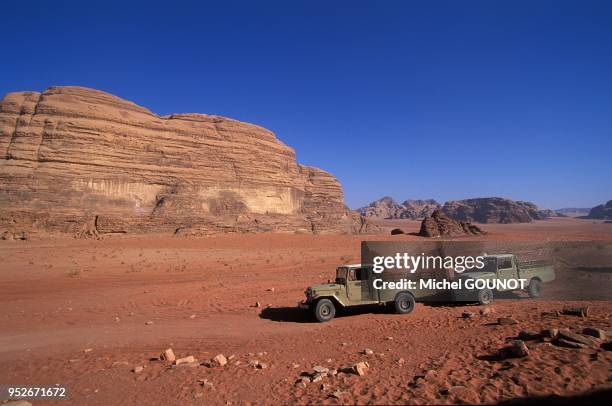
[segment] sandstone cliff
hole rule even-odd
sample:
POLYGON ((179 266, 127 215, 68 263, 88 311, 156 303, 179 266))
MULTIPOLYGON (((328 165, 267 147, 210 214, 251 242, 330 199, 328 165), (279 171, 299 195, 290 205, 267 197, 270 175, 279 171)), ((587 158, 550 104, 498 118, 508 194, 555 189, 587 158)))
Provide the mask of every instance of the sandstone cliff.
POLYGON ((78 87, 51 87, 42 92, 19 92, 7 94, 0 103, 0 153, 4 158, 0 164, 0 229, 40 229, 94 235, 101 233, 166 232, 201 235, 225 232, 285 232, 338 233, 364 230, 363 220, 344 207, 342 187, 333 176, 322 170, 297 164, 294 151, 277 139, 273 133, 261 127, 222 117, 202 114, 177 114, 161 117, 138 105, 101 91, 78 87))

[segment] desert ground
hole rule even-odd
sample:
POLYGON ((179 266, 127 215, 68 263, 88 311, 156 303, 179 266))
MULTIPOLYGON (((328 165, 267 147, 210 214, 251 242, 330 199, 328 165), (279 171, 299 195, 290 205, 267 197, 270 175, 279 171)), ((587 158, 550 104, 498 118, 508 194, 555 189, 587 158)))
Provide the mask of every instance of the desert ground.
MULTIPOLYGON (((35 234, 27 241, 0 241, 0 316, 3 324, 0 330, 0 383, 20 385, 68 385, 70 404, 340 404, 412 404, 493 403, 515 400, 531 400, 554 395, 561 401, 577 396, 604 401, 612 396, 612 353, 601 348, 565 348, 538 342, 530 343, 530 354, 523 358, 498 359, 493 355, 523 329, 572 328, 594 327, 612 331, 612 302, 580 302, 591 307, 589 318, 555 314, 567 303, 546 301, 497 301, 488 315, 479 315, 479 305, 418 305, 411 315, 400 316, 376 307, 347 312, 328 323, 313 323, 308 314, 295 308, 306 286, 332 278, 337 265, 359 261, 360 242, 365 238, 373 240, 419 240, 413 235, 388 236, 269 234, 229 235, 193 239, 160 235, 138 236, 106 236, 101 240, 35 234), (168 347, 179 357, 194 356, 200 363, 222 353, 230 360, 224 367, 173 366, 156 358, 168 347), (370 365, 365 376, 342 372, 308 384, 299 383, 301 373, 312 373, 315 366, 339 370, 362 360, 370 365), (499 325, 496 318, 508 316, 519 320, 517 325, 499 325), (477 314, 467 319, 461 316, 466 309, 477 314), (371 349, 373 354, 362 354, 364 349, 371 349)), ((612 240, 612 225, 597 221, 560 218, 526 224, 482 225, 490 234, 469 239, 522 240, 612 240)), ((418 232, 419 221, 388 221, 381 224, 387 230, 398 226, 408 233, 418 232)))

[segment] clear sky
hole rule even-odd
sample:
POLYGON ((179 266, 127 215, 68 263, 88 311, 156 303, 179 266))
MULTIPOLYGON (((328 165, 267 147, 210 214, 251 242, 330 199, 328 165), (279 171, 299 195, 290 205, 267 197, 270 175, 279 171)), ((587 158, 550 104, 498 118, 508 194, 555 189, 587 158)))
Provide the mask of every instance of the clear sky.
POLYGON ((102 89, 142 105, 159 114, 197 112, 223 115, 266 126, 297 151, 298 162, 329 170, 342 181, 348 205, 355 208, 380 197, 455 199, 492 195, 532 201, 544 208, 590 207, 612 198, 612 1, 330 1, 203 1, 195 2, 33 1, 0 2, 0 93, 19 90, 42 90, 51 85, 78 85, 102 89))

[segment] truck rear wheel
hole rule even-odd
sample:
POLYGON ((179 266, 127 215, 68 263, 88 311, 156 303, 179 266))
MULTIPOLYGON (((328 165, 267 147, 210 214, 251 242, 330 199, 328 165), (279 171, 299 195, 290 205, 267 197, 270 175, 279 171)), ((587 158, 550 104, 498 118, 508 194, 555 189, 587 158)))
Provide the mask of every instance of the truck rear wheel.
POLYGON ((478 290, 478 302, 482 305, 486 305, 490 304, 493 300, 493 292, 489 289, 484 289, 478 290))
POLYGON ((330 320, 334 318, 335 314, 335 307, 332 301, 328 299, 320 299, 317 303, 314 310, 314 314, 317 321, 321 322, 325 322, 330 320))
POLYGON ((414 310, 415 304, 415 300, 412 294, 406 292, 402 292, 397 295, 395 299, 394 304, 395 312, 399 314, 406 314, 410 313, 414 310))
POLYGON ((541 288, 541 281, 537 279, 533 278, 535 279, 531 279, 527 289, 528 293, 531 298, 536 298, 540 296, 541 288))

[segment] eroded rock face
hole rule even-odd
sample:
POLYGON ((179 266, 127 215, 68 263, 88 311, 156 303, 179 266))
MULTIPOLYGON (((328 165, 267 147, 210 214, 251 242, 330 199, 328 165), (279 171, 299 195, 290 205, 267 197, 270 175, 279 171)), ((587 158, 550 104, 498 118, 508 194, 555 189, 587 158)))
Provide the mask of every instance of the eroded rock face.
POLYGON ((426 237, 436 237, 487 234, 477 226, 467 222, 450 219, 447 215, 440 210, 435 210, 431 216, 427 217, 422 221, 419 235, 426 237))
POLYGON ((360 218, 345 208, 342 189, 337 179, 325 171, 296 164, 294 150, 277 139, 273 133, 261 127, 222 117, 202 114, 177 114, 161 117, 138 105, 101 91, 77 87, 51 87, 42 92, 19 92, 7 94, 0 103, 0 205, 0 229, 39 229, 78 233, 85 227, 88 233, 172 232, 181 234, 202 235, 224 232, 283 232, 338 233, 364 228, 360 218))
POLYGON ((409 199, 400 204, 396 202, 393 198, 387 196, 373 202, 368 205, 357 210, 362 216, 380 219, 421 219, 432 214, 434 210, 440 207, 439 203, 432 199, 420 200, 409 199))
POLYGON ((529 202, 515 201, 497 197, 492 197, 488 198, 478 198, 446 202, 441 210, 452 219, 463 221, 482 223, 519 223, 530 222, 534 220, 542 218, 536 205, 529 202))
POLYGON ((591 219, 604 219, 608 220, 612 219, 612 200, 609 200, 607 203, 597 206, 591 209, 587 217, 591 219))

